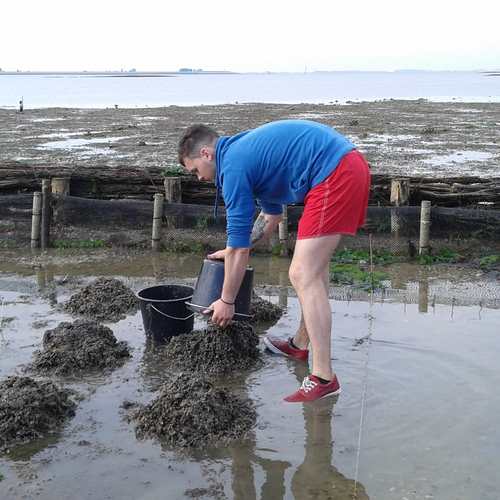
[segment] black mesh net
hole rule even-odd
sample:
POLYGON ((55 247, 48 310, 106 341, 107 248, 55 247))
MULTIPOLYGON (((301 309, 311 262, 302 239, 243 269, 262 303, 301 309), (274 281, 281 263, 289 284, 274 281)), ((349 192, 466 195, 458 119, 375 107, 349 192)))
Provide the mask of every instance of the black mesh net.
MULTIPOLYGON (((114 200, 99 200, 67 196, 53 196, 51 204, 50 242, 52 246, 129 246, 139 248, 151 248, 154 206, 154 201, 114 200)), ((500 210, 469 210, 458 208, 442 208, 432 207, 429 231, 429 253, 437 252, 444 248, 463 254, 500 252, 500 210)), ((202 249, 211 250, 224 248, 226 240, 226 215, 224 206, 218 208, 218 218, 214 217, 214 206, 163 202, 159 249, 166 251, 194 251, 202 249)), ((366 225, 354 236, 345 236, 342 241, 342 248, 369 248, 371 239, 372 247, 377 250, 412 256, 418 255, 420 243, 421 210, 420 206, 388 207, 369 206, 367 212, 366 225)), ((31 242, 33 207, 33 194, 0 196, 0 245, 4 247, 29 247, 31 242)), ((289 249, 293 249, 298 224, 303 210, 302 206, 288 206, 289 249)), ((280 240, 276 233, 262 248, 262 252, 275 252, 280 240)))

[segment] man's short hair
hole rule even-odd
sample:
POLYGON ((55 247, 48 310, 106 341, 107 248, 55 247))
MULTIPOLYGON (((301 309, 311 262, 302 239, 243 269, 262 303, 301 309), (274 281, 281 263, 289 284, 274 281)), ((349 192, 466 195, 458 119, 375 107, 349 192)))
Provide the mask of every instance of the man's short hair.
POLYGON ((189 127, 185 130, 179 141, 177 151, 180 164, 184 166, 184 158, 198 158, 200 155, 200 150, 204 147, 215 148, 219 135, 214 129, 202 124, 197 124, 189 127))

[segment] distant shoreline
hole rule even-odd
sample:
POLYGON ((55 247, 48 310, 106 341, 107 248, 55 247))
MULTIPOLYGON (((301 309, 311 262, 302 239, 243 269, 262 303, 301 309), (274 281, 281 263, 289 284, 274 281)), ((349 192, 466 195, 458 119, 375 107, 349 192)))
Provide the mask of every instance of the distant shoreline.
POLYGON ((126 71, 14 71, 0 71, 0 76, 84 76, 89 76, 93 77, 97 76, 120 77, 170 77, 182 75, 194 75, 233 74, 237 74, 239 73, 228 71, 190 71, 150 72, 126 71))
MULTIPOLYGON (((169 77, 183 75, 231 75, 261 73, 281 74, 296 73, 302 73, 300 72, 267 71, 259 72, 240 72, 216 70, 215 71, 195 70, 163 71, 136 71, 132 70, 124 71, 28 71, 0 71, 0 76, 88 76, 133 77, 169 77)), ((480 73, 486 76, 500 76, 500 70, 488 70, 484 69, 472 70, 418 70, 408 69, 391 71, 335 70, 330 71, 320 70, 311 71, 308 73, 444 73, 480 73)))

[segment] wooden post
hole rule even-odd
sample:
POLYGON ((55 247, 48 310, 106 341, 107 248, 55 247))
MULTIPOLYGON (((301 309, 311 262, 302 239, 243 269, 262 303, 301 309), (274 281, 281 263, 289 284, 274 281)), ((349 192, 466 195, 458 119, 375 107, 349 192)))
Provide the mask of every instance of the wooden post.
POLYGON ((41 246, 42 250, 49 248, 50 244, 50 233, 51 211, 51 183, 49 179, 43 179, 42 184, 42 206, 41 241, 41 246))
MULTIPOLYGON (((178 204, 182 203, 181 178, 179 177, 166 177, 164 181, 165 193, 165 197, 167 202, 171 204, 178 204)), ((167 212, 167 220, 170 227, 177 227, 181 226, 183 222, 183 218, 179 212, 173 208, 167 212)))
POLYGON ((422 201, 421 206, 420 234, 419 255, 429 252, 429 239, 431 211, 431 201, 422 201))
POLYGON ((410 178, 401 178, 397 179, 391 179, 391 193, 390 202, 396 206, 400 206, 405 204, 408 202, 410 195, 410 178))
POLYGON ((280 252, 280 256, 289 256, 289 250, 288 239, 289 235, 288 228, 288 214, 287 205, 283 205, 284 215, 283 221, 279 223, 279 234, 280 252))
POLYGON ((68 196, 70 193, 70 179, 68 178, 52 178, 51 183, 52 181, 52 194, 68 196))
POLYGON ((32 228, 31 233, 31 248, 40 248, 41 244, 41 229, 42 207, 42 192, 35 192, 33 198, 32 228))
MULTIPOLYGON (((391 191, 390 202, 397 207, 401 206, 408 202, 410 193, 410 179, 407 178, 391 179, 391 191)), ((399 215, 398 210, 391 210, 391 232, 397 236, 402 235, 401 231, 404 226, 404 220, 399 215)))
POLYGON ((164 181, 165 193, 165 198, 168 203, 182 203, 181 178, 179 177, 166 177, 164 181))
POLYGON ((152 251, 156 252, 160 251, 161 247, 161 226, 163 215, 163 202, 164 198, 162 194, 155 194, 154 201, 153 227, 152 230, 152 251))

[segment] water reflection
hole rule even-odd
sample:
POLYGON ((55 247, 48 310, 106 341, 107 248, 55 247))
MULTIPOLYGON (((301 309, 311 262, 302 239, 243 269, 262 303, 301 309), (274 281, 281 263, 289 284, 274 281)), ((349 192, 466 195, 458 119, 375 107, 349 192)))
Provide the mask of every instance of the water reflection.
MULTIPOLYGON (((332 419, 334 415, 334 408, 339 396, 325 398, 315 402, 303 404, 303 412, 306 435, 305 440, 305 457, 303 463, 299 466, 292 479, 291 490, 295 500, 316 499, 326 499, 337 500, 349 498, 354 498, 365 500, 369 498, 363 486, 352 479, 349 479, 339 472, 337 468, 332 465, 333 455, 332 419)), ((309 368, 307 364, 295 363, 295 374, 299 383, 307 376, 309 368)))
MULTIPOLYGON (((234 500, 283 500, 291 498, 295 500, 344 500, 350 498, 370 500, 363 485, 346 477, 332 464, 333 458, 334 442, 332 434, 332 420, 334 416, 334 408, 339 396, 322 399, 313 403, 304 403, 302 413, 304 420, 304 448, 305 454, 303 462, 294 472, 289 487, 286 482, 286 470, 293 466, 291 462, 264 458, 258 455, 257 445, 254 439, 250 439, 244 444, 237 444, 230 447, 232 480, 231 488, 234 500), (261 477, 263 472, 264 478, 260 491, 257 491, 256 478, 261 477)), ((291 369, 300 384, 309 371, 307 363, 290 362, 291 369)))
MULTIPOLYGON (((46 289, 50 289, 50 285, 55 281, 54 272, 49 269, 47 270, 37 270, 36 273, 38 289, 41 292, 46 289)), ((58 303, 57 297, 57 293, 54 288, 47 296, 52 307, 56 307, 58 303)))
POLYGON ((427 313, 428 311, 428 299, 429 285, 427 281, 419 281, 419 290, 418 309, 419 313, 427 313))
POLYGON ((255 441, 248 443, 251 447, 231 446, 230 450, 232 461, 231 469, 232 475, 232 490, 234 500, 254 500, 258 498, 265 500, 277 500, 284 499, 286 491, 285 484, 285 472, 292 464, 286 461, 266 459, 255 454, 255 441), (262 469, 265 474, 265 479, 258 497, 255 484, 255 477, 258 468, 262 469))
POLYGON ((311 499, 322 499, 343 500, 347 498, 369 499, 362 484, 356 483, 353 479, 349 479, 339 472, 337 468, 332 465, 333 451, 332 428, 331 422, 333 414, 333 408, 339 396, 320 400, 320 404, 304 404, 303 410, 306 434, 305 451, 305 459, 294 474, 291 484, 291 490, 296 500, 311 499))

